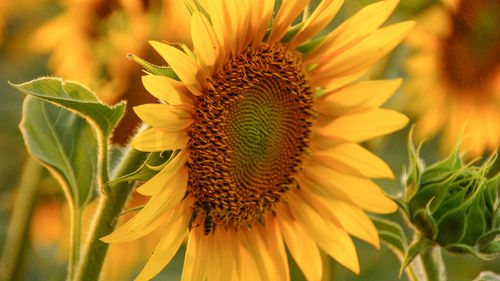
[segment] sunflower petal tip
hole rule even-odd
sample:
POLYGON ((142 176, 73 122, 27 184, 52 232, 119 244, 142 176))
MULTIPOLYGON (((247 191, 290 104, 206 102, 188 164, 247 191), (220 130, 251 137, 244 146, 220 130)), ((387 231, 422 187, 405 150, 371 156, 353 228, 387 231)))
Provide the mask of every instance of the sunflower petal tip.
POLYGON ((111 233, 109 234, 104 236, 98 239, 101 241, 105 243, 113 243, 115 239, 113 239, 113 233, 111 233))

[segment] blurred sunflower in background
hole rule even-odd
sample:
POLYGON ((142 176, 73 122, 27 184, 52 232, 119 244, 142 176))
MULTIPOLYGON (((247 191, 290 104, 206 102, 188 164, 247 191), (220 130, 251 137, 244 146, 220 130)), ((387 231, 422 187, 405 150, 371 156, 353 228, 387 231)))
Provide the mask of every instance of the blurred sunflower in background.
POLYGON ((461 131, 466 126, 462 148, 468 151, 468 157, 481 156, 486 151, 495 151, 500 143, 500 0, 443 0, 442 5, 429 8, 418 18, 416 27, 407 40, 408 44, 416 50, 407 62, 406 67, 410 79, 405 87, 412 100, 410 107, 414 115, 418 116, 416 134, 417 138, 430 137, 442 130, 442 150, 448 152, 454 147, 461 131))
POLYGON ((150 43, 172 69, 179 80, 159 75, 143 76, 144 87, 164 104, 142 104, 133 109, 151 127, 135 137, 131 145, 138 150, 151 152, 169 150, 175 151, 159 173, 136 190, 152 198, 138 214, 102 240, 111 243, 131 241, 160 228, 164 232, 154 252, 136 280, 150 280, 167 265, 187 236, 188 240, 181 280, 289 280, 290 276, 285 245, 308 280, 320 280, 323 272, 320 249, 354 273, 359 273, 359 263, 351 235, 379 247, 377 230, 364 212, 391 213, 398 208, 370 178, 394 178, 391 170, 383 161, 357 143, 402 129, 409 119, 395 111, 379 108, 400 86, 401 80, 390 80, 355 82, 375 63, 393 49, 407 35, 414 22, 404 22, 382 27, 399 1, 389 0, 367 6, 326 36, 309 41, 331 21, 342 4, 341 0, 323 0, 305 21, 291 26, 310 1, 292 1, 280 6, 273 20, 274 1, 192 1, 191 34, 194 51, 182 44, 150 43))
POLYGON ((129 52, 156 62, 159 58, 147 48, 147 40, 156 39, 171 41, 187 42, 189 31, 189 13, 183 2, 175 0, 152 0, 148 1, 132 0, 60 0, 64 10, 60 15, 50 20, 33 33, 30 46, 33 51, 43 53, 50 53, 48 66, 54 75, 77 81, 87 85, 95 91, 102 101, 108 104, 113 104, 123 99, 127 100, 127 113, 112 137, 112 142, 123 145, 127 143, 139 120, 130 108, 135 105, 146 102, 154 102, 153 98, 145 93, 144 88, 139 84, 133 82, 140 80, 141 70, 134 64, 125 58, 129 52))
MULTIPOLYGON (((30 238, 34 245, 34 249, 39 257, 47 257, 48 260, 53 260, 54 257, 48 257, 47 253, 47 249, 55 249, 55 258, 56 264, 65 264, 68 258, 69 248, 69 230, 66 226, 70 224, 70 220, 69 211, 63 198, 59 198, 58 194, 49 194, 46 193, 38 199, 38 203, 33 216, 30 227, 30 238)), ((131 242, 111 245, 102 268, 101 277, 102 280, 128 280, 131 275, 137 271, 139 265, 145 261, 154 248, 156 242, 161 234, 161 230, 156 230, 148 235, 131 242)), ((149 198, 134 192, 124 208, 124 213, 120 218, 119 225, 124 224, 133 217, 133 213, 127 213, 128 210, 132 210, 147 203, 149 198)), ((98 201, 94 200, 85 209, 83 213, 82 233, 87 233, 90 228, 91 220, 96 209, 98 201)), ((82 241, 85 241, 85 237, 82 237, 82 241)))

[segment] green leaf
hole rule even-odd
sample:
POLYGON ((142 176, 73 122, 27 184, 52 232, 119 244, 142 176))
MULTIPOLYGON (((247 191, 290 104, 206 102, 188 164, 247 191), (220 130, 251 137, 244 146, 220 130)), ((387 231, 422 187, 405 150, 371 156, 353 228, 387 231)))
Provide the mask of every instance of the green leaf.
POLYGON ((100 102, 94 93, 84 86, 76 82, 67 81, 57 78, 44 77, 21 84, 10 84, 26 94, 40 98, 76 112, 86 118, 99 132, 106 140, 125 112, 125 102, 121 102, 111 107, 100 102))
POLYGON ((161 75, 169 77, 175 80, 180 81, 180 79, 172 69, 172 68, 168 67, 164 67, 155 65, 148 62, 135 55, 131 54, 127 54, 128 58, 131 59, 143 67, 147 73, 153 74, 156 75, 161 75))
POLYGON ((406 237, 404 232, 400 225, 395 223, 391 221, 374 215, 370 215, 370 218, 379 232, 379 236, 381 240, 385 243, 394 251, 397 256, 402 257, 405 255, 408 246, 406 237))
POLYGON ((405 256, 404 260, 400 269, 400 275, 407 266, 424 250, 432 245, 433 242, 425 237, 421 236, 415 240, 410 246, 405 256))
POLYGON ((93 132, 86 120, 75 113, 63 108, 37 98, 27 97, 24 102, 23 117, 20 127, 27 147, 30 153, 44 165, 52 173, 62 186, 66 194, 71 200, 72 205, 76 208, 82 208, 91 198, 96 186, 95 177, 97 169, 97 141, 93 132))
POLYGON ((480 273, 473 281, 500 281, 500 275, 495 274, 494 272, 488 271, 484 271, 480 273))

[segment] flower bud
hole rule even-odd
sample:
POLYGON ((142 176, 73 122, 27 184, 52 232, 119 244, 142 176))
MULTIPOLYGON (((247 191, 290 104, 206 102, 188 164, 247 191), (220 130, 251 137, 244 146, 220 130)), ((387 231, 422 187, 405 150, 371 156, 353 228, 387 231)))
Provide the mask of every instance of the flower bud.
POLYGON ((410 167, 406 173, 405 182, 406 190, 404 199, 403 208, 410 221, 419 231, 421 236, 453 252, 468 252, 478 256, 482 253, 491 253, 490 249, 495 248, 497 242, 493 241, 496 236, 500 232, 499 217, 499 203, 497 191, 500 181, 500 173, 490 179, 486 177, 497 157, 496 153, 491 156, 480 166, 473 165, 474 161, 464 164, 461 157, 458 144, 452 153, 444 160, 426 168, 418 156, 420 147, 416 151, 412 143, 410 134, 409 146, 410 156, 410 167))

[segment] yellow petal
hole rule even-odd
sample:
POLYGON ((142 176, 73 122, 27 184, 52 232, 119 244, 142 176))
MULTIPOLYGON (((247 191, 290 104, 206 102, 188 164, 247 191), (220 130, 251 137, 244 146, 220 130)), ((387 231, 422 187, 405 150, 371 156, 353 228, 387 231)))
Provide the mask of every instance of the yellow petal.
POLYGON ((377 248, 380 248, 378 233, 372 222, 364 212, 358 207, 342 201, 334 199, 328 199, 324 198, 325 202, 324 206, 328 208, 331 212, 331 214, 335 216, 344 230, 345 230, 350 234, 372 245, 377 248))
MULTIPOLYGON (((253 260, 256 263, 259 274, 262 280, 266 281, 279 280, 275 269, 274 267, 274 263, 266 246, 261 235, 255 230, 241 230, 241 239, 245 248, 249 254, 248 258, 253 260)), ((243 263, 239 266, 243 267, 245 266, 243 263)))
POLYGON ((223 228, 219 228, 214 230, 214 238, 216 245, 215 249, 216 257, 219 261, 220 278, 217 280, 235 280, 234 276, 237 275, 235 264, 237 263, 239 254, 235 252, 238 247, 237 241, 235 241, 234 233, 230 230, 224 230, 223 228))
POLYGON ((367 69, 387 54, 401 42, 415 24, 411 21, 394 24, 373 32, 357 44, 329 60, 312 71, 311 76, 312 79, 318 79, 326 77, 338 77, 352 74, 367 69))
MULTIPOLYGON (((211 235, 211 237, 206 239, 207 241, 207 250, 206 257, 207 255, 206 268, 205 276, 206 274, 206 280, 221 280, 221 267, 218 250, 219 246, 216 242, 215 233, 211 235)), ((231 268, 224 268, 224 270, 231 271, 231 268)))
POLYGON ((325 126, 315 129, 319 134, 342 141, 361 142, 376 137, 391 133, 405 127, 410 120, 404 115, 392 110, 378 108, 375 109, 353 114, 345 115, 335 119, 325 126))
POLYGON ((318 79, 313 80, 311 76, 310 78, 312 83, 319 85, 327 89, 337 89, 346 85, 358 79, 364 75, 367 71, 368 70, 363 70, 349 75, 337 77, 325 77, 318 79))
POLYGON ((153 127, 142 132, 135 136, 131 143, 132 147, 140 151, 151 152, 181 149, 185 147, 188 141, 188 137, 186 131, 170 132, 158 127, 153 127))
POLYGON ((172 217, 172 212, 168 212, 144 226, 145 227, 141 229, 137 229, 134 233, 127 233, 124 231, 117 232, 117 230, 108 235, 101 237, 100 240, 106 243, 121 243, 131 241, 137 239, 146 235, 150 233, 162 225, 172 217))
POLYGON ((293 215, 301 225, 303 225, 304 229, 324 251, 338 262, 355 273, 359 273, 359 263, 354 245, 348 234, 337 224, 325 218, 321 212, 315 208, 319 207, 302 199, 298 191, 289 194, 289 204, 293 215))
POLYGON ((208 257, 208 245, 207 236, 204 235, 202 228, 193 228, 186 247, 186 251, 183 268, 182 272, 181 281, 203 281, 205 278, 205 273, 208 257))
POLYGON ((305 58, 305 63, 310 63, 323 61, 327 61, 355 44, 382 25, 392 13, 399 1, 400 0, 389 0, 387 1, 382 1, 366 6, 353 16, 344 22, 337 28, 331 32, 323 42, 312 52, 305 58))
POLYGON ((251 254, 249 249, 243 245, 245 238, 242 237, 241 230, 238 233, 238 243, 234 246, 238 245, 237 252, 236 250, 237 256, 237 264, 238 278, 242 281, 261 281, 268 280, 267 277, 262 277, 262 271, 263 267, 259 267, 251 254))
POLYGON ((242 0, 240 1, 234 1, 238 8, 240 17, 239 28, 237 32, 239 36, 237 44, 237 51, 238 53, 247 46, 249 45, 255 35, 252 30, 251 22, 253 18, 253 14, 257 12, 252 5, 257 4, 256 1, 261 3, 257 3, 262 5, 262 1, 242 0))
POLYGON ((308 40, 318 33, 329 24, 343 4, 343 0, 326 0, 321 2, 310 16, 304 23, 302 28, 299 31, 287 44, 288 48, 292 49, 299 45, 308 40))
POLYGON ((265 227, 258 224, 254 225, 254 229, 258 231, 263 239, 265 247, 269 252, 270 257, 274 264, 272 267, 274 268, 276 276, 275 280, 279 280, 290 281, 290 274, 287 257, 282 236, 280 232, 279 227, 275 219, 270 215, 266 220, 265 227))
POLYGON ((156 247, 153 253, 144 267, 134 281, 148 281, 154 277, 168 264, 180 247, 186 235, 191 214, 187 213, 171 216, 169 221, 162 226, 165 230, 156 247))
POLYGON ((366 81, 355 83, 329 93, 319 98, 315 103, 315 110, 316 110, 323 114, 334 116, 343 115, 347 113, 379 107, 387 101, 401 85, 403 79, 397 79, 393 80, 366 81))
POLYGON ((174 105, 178 105, 185 104, 192 105, 193 101, 189 91, 182 82, 178 81, 162 75, 146 75, 142 77, 144 88, 155 97, 169 104, 174 105))
POLYGON ((182 51, 170 45, 162 43, 155 41, 150 41, 150 43, 153 47, 163 58, 186 86, 193 94, 197 95, 201 95, 203 81, 206 81, 206 76, 201 70, 199 66, 193 61, 194 60, 182 51))
POLYGON ((211 22, 215 33, 216 34, 221 47, 221 50, 224 51, 221 58, 225 60, 233 50, 232 48, 236 45, 235 38, 231 36, 234 22, 231 21, 234 19, 235 15, 230 15, 228 8, 225 1, 217 0, 208 0, 203 2, 206 4, 204 6, 210 15, 211 22))
POLYGON ((218 41, 217 36, 214 31, 212 26, 206 17, 199 12, 194 10, 191 21, 191 34, 195 52, 199 61, 201 66, 208 70, 206 72, 212 74, 216 63, 219 57, 220 53, 220 45, 218 41))
POLYGON ((286 243, 287 248, 298 265, 304 274, 304 275, 308 281, 319 281, 322 279, 323 271, 322 259, 318 248, 316 244, 305 232, 303 228, 296 220, 292 220, 289 214, 284 215, 280 215, 277 220, 279 223, 281 232, 286 243))
POLYGON ((351 202, 363 209, 370 212, 377 213, 391 213, 397 210, 397 205, 385 195, 381 188, 370 180, 364 177, 354 176, 338 172, 326 166, 311 161, 304 165, 304 173, 305 177, 318 187, 323 189, 325 193, 329 194, 333 198, 337 198, 341 199, 345 195, 349 196, 351 202))
MULTIPOLYGON (((174 206, 180 202, 185 195, 187 183, 187 169, 181 169, 181 171, 165 186, 161 192, 153 196, 143 208, 134 217, 110 234, 102 238, 103 241, 116 243, 119 242, 124 242, 136 239, 146 234, 145 231, 152 224, 169 212, 174 206)), ((186 205, 186 203, 180 205, 186 205)))
POLYGON ((188 127, 193 121, 190 113, 176 106, 169 105, 165 104, 143 104, 133 107, 134 111, 138 116, 142 120, 146 123, 152 126, 159 127, 165 130, 170 132, 174 132, 182 130, 188 127))
POLYGON ((252 18, 250 22, 251 37, 253 37, 253 44, 260 43, 263 39, 265 35, 266 31, 270 24, 275 4, 275 0, 261 0, 251 4, 255 6, 251 9, 252 13, 252 18))
POLYGON ((343 143, 325 150, 314 152, 314 158, 329 167, 338 171, 355 175, 359 175, 371 178, 385 178, 394 179, 394 176, 390 168, 383 160, 360 145, 353 143, 343 143))
POLYGON ((139 187, 138 187, 136 191, 141 194, 148 196, 154 195, 160 192, 163 188, 167 188, 168 184, 171 183, 174 178, 178 176, 177 173, 184 173, 180 170, 186 166, 184 166, 187 160, 188 154, 185 150, 181 150, 174 158, 170 159, 166 166, 157 174, 145 183, 139 187))
POLYGON ((308 4, 309 4, 310 0, 288 0, 286 3, 282 2, 278 12, 274 21, 267 41, 270 45, 280 41, 287 31, 293 22, 308 4))

